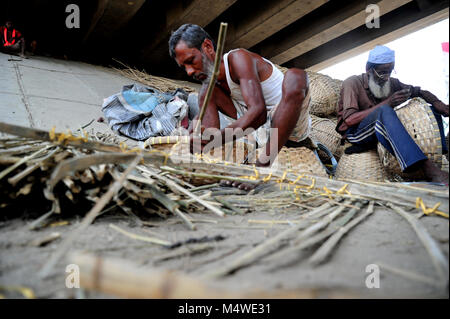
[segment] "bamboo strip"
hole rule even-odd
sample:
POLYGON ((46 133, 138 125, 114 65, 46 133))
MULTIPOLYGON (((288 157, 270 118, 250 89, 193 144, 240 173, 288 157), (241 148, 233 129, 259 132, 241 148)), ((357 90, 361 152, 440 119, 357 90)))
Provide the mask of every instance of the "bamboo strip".
POLYGON ((353 220, 348 224, 346 226, 342 227, 327 240, 309 259, 309 263, 316 265, 323 262, 328 256, 339 241, 345 234, 355 226, 374 212, 374 202, 370 202, 369 206, 366 212, 353 220))
POLYGON ((117 231, 130 238, 137 240, 143 241, 160 245, 168 247, 172 244, 168 241, 150 237, 134 234, 124 230, 117 226, 109 223, 109 227, 117 231))
POLYGON ((23 158, 19 161, 0 172, 0 180, 11 172, 15 169, 21 165, 34 158, 45 152, 48 149, 55 146, 51 145, 49 145, 41 149, 30 155, 23 158))
MULTIPOLYGON (((286 230, 281 232, 275 236, 267 240, 256 247, 247 252, 230 263, 225 265, 221 268, 210 272, 204 275, 204 278, 211 279, 224 276, 242 267, 247 265, 263 256, 265 254, 275 249, 280 245, 280 241, 285 239, 294 234, 304 227, 309 223, 307 220, 303 220, 296 225, 286 230)), ((333 207, 328 203, 326 203, 314 210, 306 214, 309 217, 313 217, 320 214, 320 213, 327 212, 333 207)))
POLYGON ((141 166, 136 167, 145 173, 148 174, 152 177, 155 177, 163 181, 164 181, 169 188, 174 189, 194 199, 203 206, 204 206, 219 216, 222 217, 225 215, 224 212, 204 200, 200 199, 198 196, 187 190, 171 180, 163 176, 156 174, 141 166))
POLYGON ((214 64, 213 72, 210 77, 210 81, 208 85, 206 95, 204 99, 202 107, 199 113, 198 120, 195 126, 194 130, 194 134, 200 135, 199 128, 201 127, 201 123, 205 114, 209 101, 212 95, 213 90, 215 86, 217 77, 220 72, 220 67, 224 46, 227 31, 228 23, 221 23, 220 26, 216 52, 214 64))
MULTIPOLYGON (((306 289, 294 291, 274 291, 268 292, 260 291, 245 291, 235 292, 224 290, 218 290, 211 288, 206 285, 198 278, 192 277, 178 272, 160 270, 152 268, 143 269, 136 266, 128 261, 111 258, 103 258, 89 254, 74 253, 70 257, 68 262, 76 264, 80 267, 80 282, 82 287, 86 289, 93 290, 116 296, 127 298, 156 298, 160 299, 164 298, 177 299, 199 299, 250 298, 254 299, 265 298, 291 298, 295 299, 304 298, 314 298, 318 297, 319 293, 316 289, 306 289)), ((352 295, 336 292, 335 298, 349 297, 352 295)))
POLYGON ((42 277, 46 277, 55 265, 69 248, 74 240, 92 223, 102 210, 103 208, 120 189, 125 181, 127 176, 138 164, 142 160, 142 155, 137 155, 133 161, 129 164, 127 168, 122 175, 119 180, 116 180, 106 193, 98 200, 94 206, 87 214, 82 221, 79 226, 68 235, 63 241, 56 251, 52 254, 50 258, 44 265, 38 274, 42 277))
POLYGON ((425 228, 419 221, 418 219, 412 216, 400 208, 393 204, 389 203, 388 202, 388 206, 392 208, 396 212, 406 219, 410 224, 416 233, 422 243, 426 249, 439 276, 441 280, 448 280, 449 267, 447 259, 443 254, 440 249, 437 243, 430 235, 425 228))

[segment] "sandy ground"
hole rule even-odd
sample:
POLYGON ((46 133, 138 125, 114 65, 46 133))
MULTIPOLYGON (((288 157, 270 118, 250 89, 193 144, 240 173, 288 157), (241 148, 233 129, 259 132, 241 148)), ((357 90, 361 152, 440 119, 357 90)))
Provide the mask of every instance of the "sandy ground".
MULTIPOLYGON (((238 292, 249 290, 271 291, 276 289, 287 290, 316 289, 319 297, 392 298, 448 298, 448 285, 436 286, 407 278, 380 268, 380 288, 367 288, 365 283, 368 275, 366 265, 380 263, 431 278, 437 279, 436 271, 426 250, 409 224, 394 212, 378 207, 375 212, 342 239, 329 259, 323 265, 311 266, 306 260, 319 246, 274 262, 268 262, 264 258, 225 277, 207 283, 216 288, 238 292)), ((198 231, 188 230, 175 216, 165 220, 159 217, 139 217, 156 224, 151 227, 137 225, 130 217, 118 212, 111 212, 101 216, 74 243, 70 251, 92 252, 103 257, 117 257, 132 262, 141 269, 170 269, 198 277, 232 261, 258 244, 291 226, 255 224, 248 220, 296 220, 300 211, 293 206, 282 210, 253 211, 243 215, 227 215, 224 219, 207 212, 192 213, 191 218, 204 221, 197 223, 198 231), (129 238, 111 228, 110 223, 136 234, 164 239, 173 243, 194 238, 224 236, 223 240, 210 242, 211 250, 161 261, 161 256, 179 251, 187 247, 194 248, 200 244, 186 244, 171 250, 167 248, 129 238)), ((61 238, 43 247, 32 247, 30 241, 58 231, 64 237, 79 224, 82 215, 57 218, 51 221, 68 221, 67 225, 42 228, 38 231, 30 231, 25 226, 31 221, 20 217, 0 222, 0 285, 30 287, 39 298, 70 298, 79 296, 74 290, 65 287, 65 268, 69 262, 65 257, 57 265, 49 278, 43 280, 36 274, 61 243, 61 238)), ((421 221, 448 258, 449 222, 442 217, 424 216, 421 221)), ((85 297, 110 297, 99 293, 85 292, 85 297)))

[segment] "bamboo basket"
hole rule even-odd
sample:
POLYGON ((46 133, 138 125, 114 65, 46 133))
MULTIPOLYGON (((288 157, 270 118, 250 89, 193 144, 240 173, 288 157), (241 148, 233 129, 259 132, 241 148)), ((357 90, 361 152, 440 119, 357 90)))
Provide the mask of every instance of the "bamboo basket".
MULTIPOLYGON (((409 134, 427 157, 433 161, 438 167, 442 167, 442 144, 438 126, 436 119, 431 109, 423 99, 419 98, 413 98, 406 105, 396 109, 397 115, 409 134)), ((378 142, 378 153, 381 161, 388 173, 393 176, 397 175, 406 179, 424 179, 423 173, 419 170, 415 172, 407 173, 403 173, 396 158, 390 153, 378 142)))
MULTIPOLYGON (((340 93, 343 81, 335 79, 323 74, 307 71, 307 73, 309 80, 309 90, 311 95, 310 110, 310 114, 322 117, 327 117, 332 115, 336 115, 338 103, 340 98, 340 93)), ((278 69, 284 73, 289 69, 287 68, 276 65, 278 69)))
POLYGON ((343 154, 338 163, 335 175, 336 179, 344 179, 368 181, 373 181, 384 182, 388 177, 379 158, 376 150, 371 150, 366 152, 351 154, 343 154))
POLYGON ((317 116, 327 117, 336 114, 337 108, 339 101, 340 96, 340 92, 342 85, 342 81, 333 79, 329 76, 317 73, 311 72, 307 72, 309 79, 309 87, 311 96, 310 113, 317 116))
MULTIPOLYGON (((219 161, 230 162, 240 164, 247 158, 249 152, 253 150, 253 145, 242 141, 236 141, 233 143, 228 143, 220 147, 213 150, 207 154, 202 154, 202 158, 207 161, 219 161)), ((189 148, 189 136, 163 136, 159 137, 151 137, 144 143, 144 147, 148 146, 153 149, 167 153, 168 155, 191 156, 197 158, 199 157, 191 154, 189 148)))
POLYGON ((334 156, 338 159, 342 156, 341 140, 342 136, 335 130, 337 124, 332 120, 311 115, 312 122, 311 131, 311 135, 314 140, 319 142, 326 146, 330 150, 334 156))
POLYGON ((444 156, 442 158, 442 166, 441 168, 442 170, 447 172, 448 174, 449 170, 449 163, 448 159, 444 156))
MULTIPOLYGON (((304 147, 292 148, 283 147, 280 151, 271 167, 275 169, 282 170, 290 170, 295 173, 299 174, 304 173, 313 175, 318 176, 328 177, 325 167, 314 152, 308 148, 304 147)), ((258 154, 263 151, 263 148, 258 149, 258 154)))

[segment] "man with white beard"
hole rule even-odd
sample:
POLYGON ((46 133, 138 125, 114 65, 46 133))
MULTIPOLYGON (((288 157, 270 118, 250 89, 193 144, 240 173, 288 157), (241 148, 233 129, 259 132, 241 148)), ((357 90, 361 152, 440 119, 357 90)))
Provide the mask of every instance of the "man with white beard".
POLYGON ((395 52, 385 46, 376 46, 370 53, 366 68, 366 73, 346 79, 343 83, 338 109, 338 122, 336 130, 351 143, 362 149, 367 149, 375 147, 378 141, 392 154, 396 157, 403 171, 409 172, 421 169, 429 181, 448 184, 448 173, 443 171, 427 158, 410 136, 398 118, 393 108, 414 97, 420 97, 430 104, 439 126, 441 136, 443 153, 448 152, 445 139, 441 115, 447 117, 449 116, 449 106, 440 101, 435 95, 418 87, 404 84, 397 79, 391 77, 395 62, 395 52))

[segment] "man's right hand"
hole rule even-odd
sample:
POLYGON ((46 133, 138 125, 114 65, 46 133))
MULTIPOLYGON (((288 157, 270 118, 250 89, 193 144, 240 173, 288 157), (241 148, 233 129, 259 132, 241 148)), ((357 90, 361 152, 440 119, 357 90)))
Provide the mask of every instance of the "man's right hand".
POLYGON ((409 99, 411 95, 411 93, 410 89, 404 89, 394 93, 394 94, 387 99, 387 104, 388 104, 392 107, 398 106, 399 105, 403 103, 409 99))

